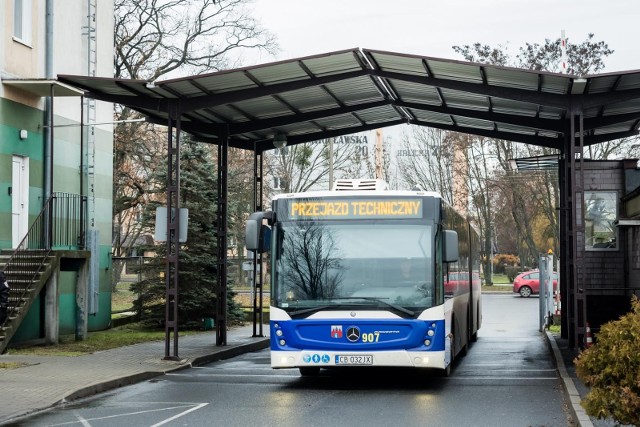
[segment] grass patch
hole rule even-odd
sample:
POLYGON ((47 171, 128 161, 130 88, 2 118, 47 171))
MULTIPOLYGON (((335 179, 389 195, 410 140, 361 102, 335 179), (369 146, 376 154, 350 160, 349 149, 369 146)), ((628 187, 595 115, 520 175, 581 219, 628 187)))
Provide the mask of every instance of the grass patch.
POLYGON ((0 370, 5 369, 7 370, 12 369, 16 369, 24 366, 28 366, 28 364, 26 363, 12 362, 0 362, 0 370))
POLYGON ((511 293, 512 293, 513 288, 510 286, 498 286, 495 285, 491 286, 482 286, 481 288, 482 293, 486 291, 489 292, 511 293))
POLYGON ((130 311, 133 306, 133 302, 136 298, 136 294, 130 291, 131 283, 121 282, 117 284, 115 292, 112 292, 112 312, 118 313, 116 312, 130 311))
POLYGON ((510 281, 507 275, 503 274, 493 274, 493 283, 496 284, 512 284, 512 283, 511 279, 510 281))
MULTIPOLYGON (((12 348, 8 350, 8 354, 50 355, 53 356, 67 356, 72 357, 144 342, 164 340, 165 336, 165 331, 156 329, 148 329, 134 323, 103 331, 90 332, 87 339, 83 341, 76 341, 74 336, 67 336, 61 337, 59 345, 45 346, 40 346, 25 348, 12 348)), ((181 331, 179 335, 183 336, 196 333, 199 331, 181 331)))

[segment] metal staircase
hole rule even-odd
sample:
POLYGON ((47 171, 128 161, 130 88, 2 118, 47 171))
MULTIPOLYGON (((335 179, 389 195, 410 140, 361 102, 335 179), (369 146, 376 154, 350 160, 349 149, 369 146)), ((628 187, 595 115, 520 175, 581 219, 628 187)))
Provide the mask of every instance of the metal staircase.
POLYGON ((4 324, 0 326, 0 354, 4 351, 26 315, 32 303, 37 297, 57 266, 56 257, 51 255, 51 251, 42 250, 40 251, 25 251, 20 254, 20 262, 16 263, 10 252, 4 251, 0 252, 0 268, 4 268, 10 288, 8 316, 4 324))
POLYGON ((84 248, 83 232, 84 226, 81 211, 86 209, 86 197, 65 193, 54 193, 48 200, 26 235, 14 251, 0 251, 0 268, 4 271, 10 287, 8 316, 4 324, 0 325, 0 354, 4 352, 9 342, 16 332, 31 306, 51 276, 59 267, 59 259, 54 249, 84 248))

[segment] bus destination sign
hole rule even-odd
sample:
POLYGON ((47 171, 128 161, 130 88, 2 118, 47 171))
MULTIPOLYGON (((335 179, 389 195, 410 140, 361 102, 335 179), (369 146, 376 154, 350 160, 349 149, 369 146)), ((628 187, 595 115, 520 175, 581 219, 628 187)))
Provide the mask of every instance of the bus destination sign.
POLYGON ((403 198, 386 198, 382 199, 302 199, 289 201, 288 219, 353 219, 357 218, 364 219, 386 218, 400 219, 423 218, 423 200, 414 198, 409 199, 403 198))

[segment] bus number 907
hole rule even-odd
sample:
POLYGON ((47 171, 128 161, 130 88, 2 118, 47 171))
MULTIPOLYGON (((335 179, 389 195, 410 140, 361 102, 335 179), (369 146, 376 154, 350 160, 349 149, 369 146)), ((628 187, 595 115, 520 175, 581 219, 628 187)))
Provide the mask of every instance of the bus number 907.
POLYGON ((365 343, 369 342, 371 343, 380 341, 379 340, 380 333, 376 331, 377 332, 371 333, 366 333, 362 334, 362 342, 365 343))

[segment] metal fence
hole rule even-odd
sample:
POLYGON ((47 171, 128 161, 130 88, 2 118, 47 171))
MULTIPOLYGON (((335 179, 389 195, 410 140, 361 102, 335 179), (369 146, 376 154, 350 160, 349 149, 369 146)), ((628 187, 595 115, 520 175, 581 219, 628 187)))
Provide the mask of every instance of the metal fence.
MULTIPOLYGON (((253 276, 252 271, 247 268, 252 264, 250 260, 230 257, 228 259, 227 270, 229 279, 237 296, 236 300, 244 307, 251 307, 254 294, 254 290, 252 280, 253 276)), ((154 257, 144 256, 132 256, 128 257, 112 257, 112 288, 115 292, 118 285, 139 283, 145 278, 141 270, 141 266, 150 261, 154 257)), ((265 300, 268 305, 268 290, 266 290, 265 300)))

